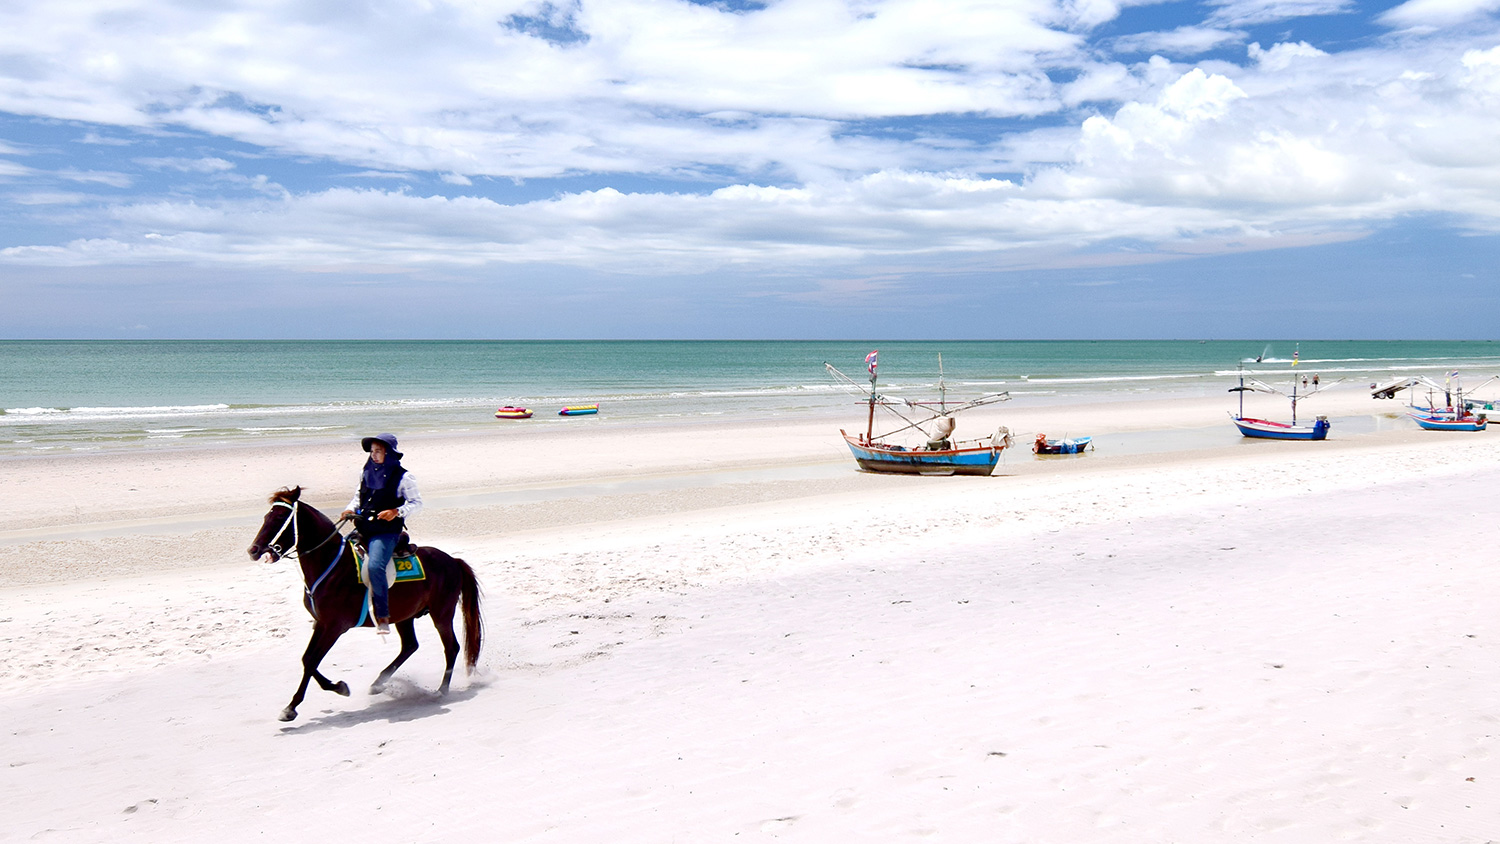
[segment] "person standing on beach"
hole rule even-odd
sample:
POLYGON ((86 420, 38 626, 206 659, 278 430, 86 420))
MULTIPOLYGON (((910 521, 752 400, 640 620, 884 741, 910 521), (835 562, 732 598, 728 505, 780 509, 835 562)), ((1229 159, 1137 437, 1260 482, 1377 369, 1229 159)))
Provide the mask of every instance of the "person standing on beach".
POLYGON ((363 469, 359 490, 342 515, 344 519, 354 518, 356 530, 367 540, 365 579, 370 588, 372 605, 378 633, 383 636, 389 633, 388 585, 386 571, 407 518, 419 511, 422 503, 415 481, 401 464, 402 453, 397 450, 398 441, 394 434, 384 433, 362 439, 362 448, 370 455, 363 469))

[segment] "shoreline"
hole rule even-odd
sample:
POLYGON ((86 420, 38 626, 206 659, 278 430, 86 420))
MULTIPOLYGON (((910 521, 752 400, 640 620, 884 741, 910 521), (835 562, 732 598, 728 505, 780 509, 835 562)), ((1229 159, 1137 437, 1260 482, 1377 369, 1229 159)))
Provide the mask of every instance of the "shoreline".
MULTIPOLYGON (((812 415, 762 420, 702 420, 525 430, 508 427, 403 440, 402 446, 428 505, 412 524, 417 537, 500 535, 618 520, 638 513, 701 509, 866 490, 912 491, 912 484, 937 483, 857 471, 837 431, 857 421, 856 414, 812 415)), ((237 533, 253 531, 271 491, 301 485, 312 505, 334 512, 346 503, 361 457, 353 441, 305 443, 0 458, 0 495, 12 504, 0 547, 57 565, 32 566, 6 584, 52 582, 97 574, 99 561, 112 573, 239 565, 237 533), (160 550, 191 544, 198 552, 160 550)), ((1244 440, 1232 429, 1221 399, 1115 401, 1092 405, 1021 408, 1006 403, 963 415, 958 437, 986 435, 999 425, 1009 427, 1014 438, 990 484, 1017 477, 1157 467, 1248 455, 1325 454, 1369 448, 1472 444, 1488 436, 1424 432, 1398 418, 1402 405, 1351 395, 1320 403, 1337 424, 1327 442, 1283 444, 1244 440), (1029 451, 1030 438, 1043 429, 1054 436, 1093 434, 1097 450, 1083 456, 1035 458, 1029 451), (1337 419, 1376 419, 1366 433, 1343 434, 1337 419)))

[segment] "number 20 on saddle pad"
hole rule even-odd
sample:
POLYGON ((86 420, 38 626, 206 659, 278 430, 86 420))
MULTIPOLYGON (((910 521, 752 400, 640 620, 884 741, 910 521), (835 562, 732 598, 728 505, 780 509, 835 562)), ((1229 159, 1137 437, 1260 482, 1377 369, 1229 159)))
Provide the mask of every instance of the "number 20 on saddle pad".
MULTIPOLYGON (((425 571, 419 558, 414 554, 394 556, 392 561, 395 572, 393 583, 421 580, 425 580, 425 571)), ((366 585, 364 577, 364 561, 367 555, 364 550, 351 543, 354 554, 354 561, 359 583, 366 585)))

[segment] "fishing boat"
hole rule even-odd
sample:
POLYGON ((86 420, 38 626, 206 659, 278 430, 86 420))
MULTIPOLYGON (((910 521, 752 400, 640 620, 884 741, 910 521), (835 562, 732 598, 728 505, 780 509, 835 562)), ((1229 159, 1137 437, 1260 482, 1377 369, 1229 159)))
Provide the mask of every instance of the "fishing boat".
POLYGON ((598 414, 599 408, 598 404, 589 404, 587 405, 580 405, 564 406, 559 412, 559 416, 577 416, 598 414))
MULTIPOLYGON (((1414 393, 1417 386, 1428 386, 1427 406, 1421 407, 1413 403, 1407 415, 1425 430, 1472 432, 1487 430, 1487 414, 1494 404, 1465 399, 1465 391, 1460 383, 1458 370, 1447 374, 1444 384, 1440 385, 1423 375, 1412 379, 1409 385, 1414 393), (1443 403, 1439 405, 1435 398, 1438 391, 1443 393, 1443 403)), ((1497 379, 1491 378, 1480 385, 1481 387, 1497 379)))
POLYGON ((1081 454, 1093 448, 1091 436, 1072 438, 1050 439, 1043 433, 1039 433, 1033 444, 1033 453, 1040 455, 1064 455, 1081 454))
POLYGON ((533 415, 532 411, 525 407, 505 406, 497 409, 494 414, 497 419, 524 419, 529 418, 533 415))
POLYGON ((1480 415, 1469 414, 1460 416, 1450 414, 1440 415, 1429 415, 1417 413, 1410 413, 1409 415, 1422 429, 1429 430, 1473 432, 1486 430, 1487 424, 1487 417, 1480 415))
MULTIPOLYGON (((1298 395, 1298 379, 1293 378, 1291 393, 1285 392, 1252 378, 1247 385, 1242 364, 1239 371, 1239 385, 1229 391, 1239 393, 1239 412, 1230 414, 1232 420, 1243 436, 1250 438, 1292 440, 1325 440, 1331 425, 1326 416, 1317 416, 1312 425, 1298 425, 1297 420, 1297 407, 1299 400, 1307 398, 1327 387, 1320 386, 1298 395), (1244 396, 1245 392, 1257 392, 1281 395, 1291 400, 1291 423, 1244 416, 1244 396)), ((1294 355, 1293 367, 1298 357, 1294 355)))
POLYGON ((936 402, 888 398, 877 391, 877 350, 865 357, 871 383, 867 389, 825 361, 825 368, 835 380, 864 394, 862 402, 868 404, 867 430, 862 436, 840 431, 859 468, 868 472, 926 475, 991 475, 1003 450, 1011 445, 1011 433, 1003 425, 989 438, 964 441, 952 438, 957 423, 953 416, 962 411, 1009 399, 1009 393, 992 394, 949 406, 940 355, 938 385, 940 397, 936 402), (898 418, 902 425, 878 435, 874 431, 875 410, 877 406, 898 418), (891 438, 903 433, 912 439, 904 443, 891 438))

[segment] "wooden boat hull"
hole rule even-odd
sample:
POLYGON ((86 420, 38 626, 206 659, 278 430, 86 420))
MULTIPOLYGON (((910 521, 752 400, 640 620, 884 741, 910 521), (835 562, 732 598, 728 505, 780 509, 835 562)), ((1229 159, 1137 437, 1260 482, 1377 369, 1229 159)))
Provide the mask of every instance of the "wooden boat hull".
POLYGON ((1422 428, 1426 430, 1432 430, 1474 432, 1486 430, 1487 425, 1487 417, 1468 416, 1462 417, 1425 415, 1413 413, 1408 415, 1422 428))
POLYGON ((844 438, 860 468, 869 472, 927 475, 967 475, 988 476, 993 473, 1003 447, 986 446, 932 451, 891 446, 878 443, 863 444, 846 434, 844 438))
POLYGON ((1231 416, 1232 420, 1243 436, 1253 438, 1292 440, 1325 440, 1331 426, 1325 419, 1319 419, 1311 426, 1293 425, 1266 420, 1231 416))

